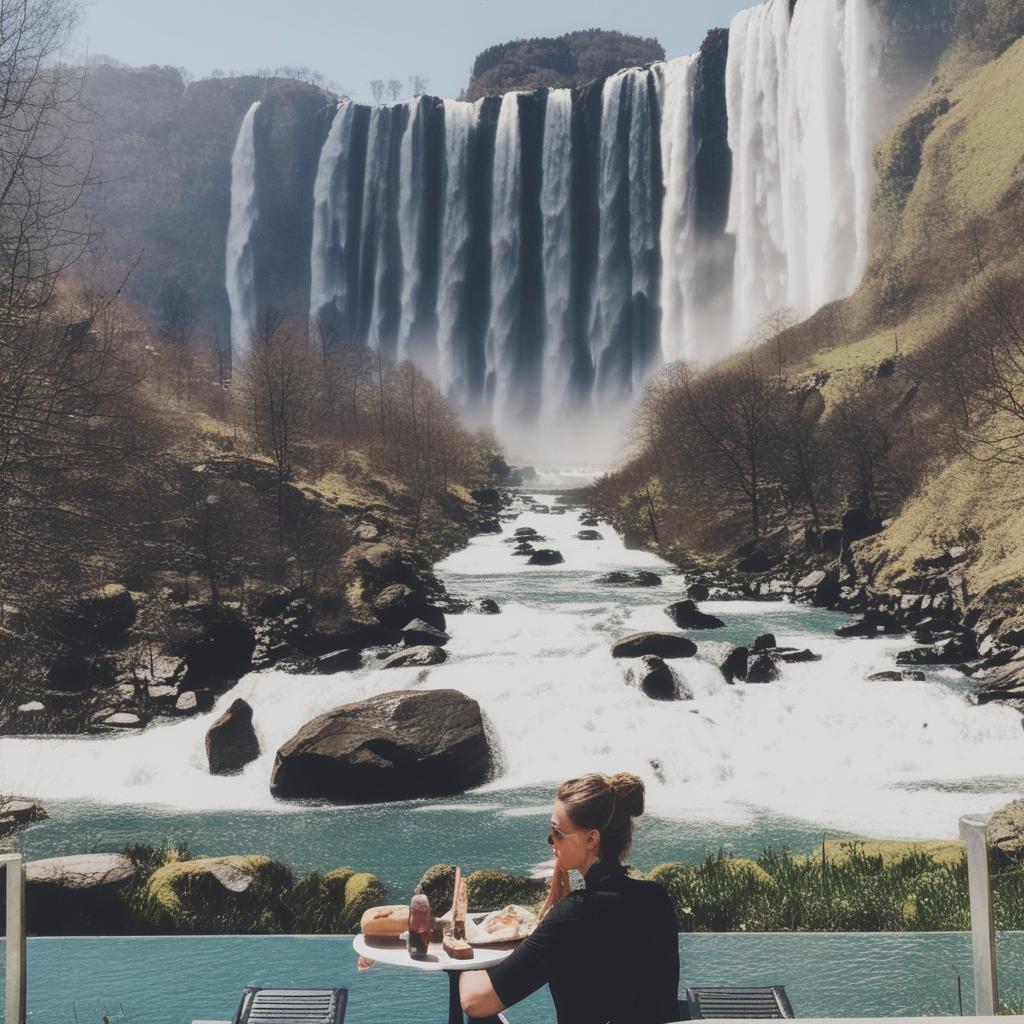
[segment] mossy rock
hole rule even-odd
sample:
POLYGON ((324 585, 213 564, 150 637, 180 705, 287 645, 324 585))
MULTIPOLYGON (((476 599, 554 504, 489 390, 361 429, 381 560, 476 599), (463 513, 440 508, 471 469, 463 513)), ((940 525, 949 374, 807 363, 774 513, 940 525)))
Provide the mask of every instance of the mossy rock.
POLYGON ((757 882, 764 885, 776 885, 775 881, 769 873, 755 861, 743 858, 730 858, 722 862, 722 869, 731 874, 740 875, 749 875, 757 882))
POLYGON ((418 884, 415 891, 428 897, 434 916, 441 916, 451 907, 454 896, 454 882, 456 869, 455 865, 447 864, 437 864, 427 869, 418 884))
POLYGON ((161 932, 188 934, 257 933, 279 933, 285 930, 289 915, 284 901, 292 886, 292 874, 286 866, 263 855, 235 855, 171 862, 157 869, 149 878, 143 893, 141 912, 144 921, 161 932))
POLYGON ((538 905, 544 900, 550 884, 544 880, 518 876, 499 870, 480 870, 470 874, 466 880, 470 910, 478 911, 499 909, 512 903, 530 908, 538 905))
POLYGON ((377 877, 367 872, 354 872, 344 882, 344 909, 341 921, 347 933, 358 933, 361 918, 364 912, 372 907, 386 904, 387 890, 377 877))

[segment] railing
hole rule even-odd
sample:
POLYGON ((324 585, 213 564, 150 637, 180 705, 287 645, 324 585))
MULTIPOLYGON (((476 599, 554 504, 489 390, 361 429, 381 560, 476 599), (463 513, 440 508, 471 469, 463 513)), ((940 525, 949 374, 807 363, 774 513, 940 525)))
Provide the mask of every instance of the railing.
POLYGON ((992 1016, 998 1011, 998 987, 996 970, 994 917, 988 859, 987 832, 989 816, 972 815, 959 818, 960 838, 965 842, 967 854, 975 997, 975 1014, 979 1016, 992 1016))
POLYGON ((0 854, 0 867, 5 867, 6 883, 6 970, 5 993, 5 1019, 8 1024, 25 1024, 26 1016, 26 930, 25 907, 25 868, 20 854, 0 854))

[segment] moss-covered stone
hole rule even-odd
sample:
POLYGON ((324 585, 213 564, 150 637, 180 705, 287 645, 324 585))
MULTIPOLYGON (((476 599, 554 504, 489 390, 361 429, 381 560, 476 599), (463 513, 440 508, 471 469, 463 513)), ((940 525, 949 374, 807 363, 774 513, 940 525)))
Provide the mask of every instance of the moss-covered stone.
POLYGON ((387 890, 377 877, 367 872, 355 872, 347 878, 344 885, 344 908, 342 922, 347 933, 358 933, 361 916, 368 908, 386 904, 387 890))
POLYGON ((418 884, 415 891, 427 896, 434 914, 439 917, 451 907, 454 896, 454 882, 456 867, 450 864, 437 864, 427 869, 418 884))
POLYGON ((228 933, 280 933, 286 930, 290 916, 285 900, 292 887, 292 875, 287 867, 264 855, 202 858, 168 863, 153 872, 145 887, 140 909, 142 920, 163 933, 211 934, 228 933))
POLYGON ((530 908, 537 906, 545 899, 549 884, 543 880, 514 875, 500 870, 480 870, 470 874, 466 880, 470 910, 494 910, 511 904, 515 904, 530 908))

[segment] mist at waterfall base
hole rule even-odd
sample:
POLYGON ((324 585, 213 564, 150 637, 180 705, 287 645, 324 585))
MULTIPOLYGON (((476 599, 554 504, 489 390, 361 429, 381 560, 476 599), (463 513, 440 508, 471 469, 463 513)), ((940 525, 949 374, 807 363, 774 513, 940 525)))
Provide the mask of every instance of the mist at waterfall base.
MULTIPOLYGON (((653 372, 680 357, 709 364, 754 337, 767 316, 784 308, 800 317, 855 289, 870 253, 871 152, 892 116, 881 81, 881 29, 870 0, 805 0, 769 0, 736 16, 728 32, 712 32, 697 54, 618 73, 581 88, 512 93, 471 103, 425 97, 373 108, 342 100, 329 114, 310 195, 292 196, 296 221, 310 221, 307 316, 329 335, 420 365, 474 425, 489 425, 517 454, 606 462, 618 452, 630 408, 653 372)), ((256 104, 242 123, 232 163, 232 212, 226 248, 226 279, 235 355, 243 353, 255 318, 274 286, 260 269, 274 240, 260 229, 261 160, 272 115, 256 104)))
POLYGON ((480 536, 439 566, 450 592, 468 598, 498 596, 500 615, 450 615, 449 661, 432 669, 376 669, 372 652, 360 671, 328 676, 298 676, 270 670, 245 676, 209 713, 126 737, 6 738, 2 750, 4 787, 43 800, 53 817, 22 836, 30 857, 167 839, 187 841, 195 854, 270 853, 299 869, 347 864, 376 872, 404 896, 431 863, 459 860, 469 868, 542 869, 552 793, 561 780, 588 771, 634 771, 646 782, 648 814, 642 819, 633 860, 643 868, 671 859, 696 859, 722 844, 748 857, 771 845, 811 850, 825 833, 899 838, 952 838, 961 814, 991 810, 1012 798, 1024 782, 1020 716, 1007 707, 972 707, 953 672, 928 669, 926 682, 867 683, 867 675, 888 668, 910 639, 839 640, 831 632, 842 616, 789 603, 708 602, 703 606, 725 620, 725 629, 696 634, 698 657, 672 663, 693 701, 652 702, 627 679, 629 664, 610 658, 609 643, 631 632, 669 627, 663 605, 682 596, 686 579, 650 553, 629 551, 606 523, 601 541, 582 541, 574 512, 553 516, 524 510, 504 534, 480 536), (363 807, 341 807, 274 800, 268 789, 275 752, 305 721, 340 704, 397 688, 456 688, 480 702, 497 760, 492 780, 465 796, 363 807), (780 680, 769 685, 727 685, 716 665, 726 642, 745 643, 768 630, 784 645, 811 648, 824 656, 819 663, 786 665, 780 680), (237 776, 210 777, 203 737, 212 722, 238 696, 252 704, 263 755, 237 776), (505 542, 512 527, 534 526, 566 559, 559 567, 527 566, 505 542), (598 573, 639 567, 664 574, 663 587, 631 590, 596 583, 598 573))

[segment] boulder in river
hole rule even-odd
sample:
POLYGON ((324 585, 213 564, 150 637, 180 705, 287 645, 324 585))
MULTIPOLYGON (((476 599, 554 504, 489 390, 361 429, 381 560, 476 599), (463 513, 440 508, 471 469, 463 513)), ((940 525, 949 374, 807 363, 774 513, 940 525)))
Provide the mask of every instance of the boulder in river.
POLYGON ((638 658, 648 655, 669 659, 694 657, 697 650, 695 642, 680 634, 665 633, 652 631, 633 634, 615 642, 611 648, 611 653, 614 658, 638 658))
POLYGON ((747 684, 761 684, 775 681, 779 676, 779 670, 775 660, 767 653, 763 652, 756 655, 748 661, 746 680, 747 684))
POLYGON ((687 588, 687 596, 694 601, 704 601, 709 599, 710 595, 710 589, 705 583, 696 582, 691 584, 687 588))
POLYGON ((541 540, 543 539, 535 528, 529 527, 521 527, 514 530, 513 537, 521 539, 541 540))
POLYGON ((576 539, 587 541, 598 541, 603 540, 603 536, 598 530, 592 529, 584 529, 576 533, 576 539))
POLYGON ((749 652, 746 646, 738 646, 732 648, 721 663, 720 668, 727 681, 731 684, 737 679, 746 680, 749 652))
POLYGON ((695 601, 691 599, 675 602, 666 607, 666 613, 680 629, 706 630, 723 628, 726 624, 715 616, 700 611, 695 601))
POLYGON ((534 553, 535 549, 530 541, 520 541, 515 547, 512 552, 513 556, 529 556, 534 553))
POLYGON ((662 585, 662 578, 656 573, 645 570, 637 570, 630 572, 621 570, 617 570, 597 576, 595 582, 600 584, 633 587, 649 587, 662 585))
POLYGON ((538 549, 533 551, 528 560, 528 564, 533 565, 549 566, 564 563, 564 558, 560 551, 553 549, 538 549))
POLYGON ((0 801, 0 838, 5 837, 18 830, 29 826, 48 817, 47 813, 41 804, 32 800, 12 798, 0 801))
POLYGON ((580 525, 586 527, 595 527, 599 525, 597 518, 591 515, 585 513, 580 515, 579 520, 580 525))
POLYGON ((775 653, 776 657, 781 661, 788 664, 793 664, 817 662, 822 660, 822 656, 808 649, 790 649, 777 649, 775 653))
POLYGON ((907 671, 893 670, 886 670, 871 674, 867 677, 867 681, 902 681, 906 680, 915 681, 924 681, 925 677, 924 673, 916 670, 907 671))
POLYGON ((635 669, 630 669, 628 676, 646 696, 653 700, 668 701, 683 699, 692 699, 692 694, 680 682, 671 668, 661 657, 647 655, 640 658, 640 665, 635 669))
POLYGON ((318 674, 333 674, 358 669, 362 662, 362 654, 357 650, 343 648, 338 650, 326 653, 317 657, 313 663, 314 671, 318 674))
POLYGON ((771 650, 777 647, 777 643, 775 635, 771 633, 766 633, 755 638, 751 645, 751 652, 758 652, 771 650))
POLYGON ((405 667, 421 667, 437 665, 445 661, 447 656, 443 648, 431 645, 419 645, 396 652, 385 659, 381 664, 381 668, 386 669, 405 667))
POLYGON ((310 721, 278 751, 272 777, 272 793, 288 797, 319 797, 346 804, 455 794, 480 784, 488 777, 490 751, 478 703, 455 690, 392 691, 334 709, 310 721))
POLYGON ((434 627, 422 619, 415 619, 405 625, 402 631, 403 643, 407 648, 425 645, 443 647, 449 642, 450 637, 444 632, 434 627))
POLYGON ((240 773, 245 766, 260 756, 260 746, 253 724, 253 709, 244 699, 236 698, 228 708, 210 727, 206 735, 205 744, 210 773, 219 775, 240 773))
POLYGON ((480 614, 491 615, 500 613, 501 609, 497 602, 490 598, 481 598, 473 601, 467 610, 480 614))

